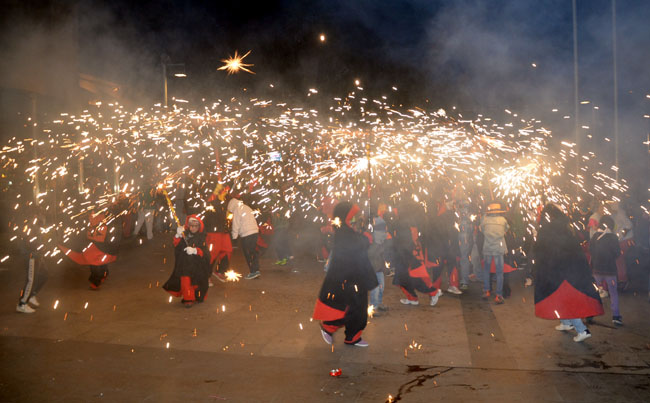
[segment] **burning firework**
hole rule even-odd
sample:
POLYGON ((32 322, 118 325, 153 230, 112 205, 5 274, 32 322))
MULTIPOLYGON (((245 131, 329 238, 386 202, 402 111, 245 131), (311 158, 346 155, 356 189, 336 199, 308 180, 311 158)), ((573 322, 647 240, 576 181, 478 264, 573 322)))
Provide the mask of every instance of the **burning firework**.
POLYGON ((241 56, 235 50, 234 57, 232 56, 227 59, 220 60, 225 63, 225 64, 216 70, 227 70, 228 75, 237 73, 240 69, 251 74, 256 74, 247 67, 253 67, 253 64, 247 64, 243 63, 243 59, 249 55, 252 52, 249 50, 245 55, 241 56))

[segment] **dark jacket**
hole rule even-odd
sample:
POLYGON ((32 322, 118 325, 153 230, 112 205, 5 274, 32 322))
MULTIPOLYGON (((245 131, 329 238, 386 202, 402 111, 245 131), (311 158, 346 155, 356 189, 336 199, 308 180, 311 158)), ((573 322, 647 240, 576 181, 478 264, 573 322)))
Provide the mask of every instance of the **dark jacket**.
POLYGON ((230 233, 230 228, 227 217, 226 203, 216 200, 210 203, 206 209, 204 217, 205 231, 208 233, 230 233))
POLYGON ((591 258, 591 262, 594 273, 602 275, 617 275, 617 269, 616 260, 621 253, 618 237, 613 233, 604 233, 600 230, 595 233, 591 239, 589 247, 591 258))

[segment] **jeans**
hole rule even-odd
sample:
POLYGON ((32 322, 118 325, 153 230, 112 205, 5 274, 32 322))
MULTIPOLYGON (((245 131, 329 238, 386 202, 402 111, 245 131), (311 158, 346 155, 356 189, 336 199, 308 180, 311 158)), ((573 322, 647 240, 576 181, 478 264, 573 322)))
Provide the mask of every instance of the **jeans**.
POLYGON ((477 245, 474 241, 471 251, 470 255, 470 259, 472 267, 472 271, 478 280, 482 280, 483 276, 482 271, 483 269, 480 264, 481 261, 477 245))
POLYGON ((473 245, 473 234, 461 233, 459 235, 460 259, 460 284, 469 284, 470 260, 469 260, 473 245))
POLYGON ((577 333, 583 333, 587 328, 579 317, 575 319, 563 319, 559 321, 564 325, 573 325, 577 333))
POLYGON ((153 239, 153 231, 154 209, 138 209, 138 215, 134 231, 133 232, 134 236, 138 236, 143 224, 146 224, 147 238, 149 240, 153 239))
POLYGON ((503 295, 503 281, 504 277, 503 275, 504 259, 504 255, 484 255, 484 268, 483 273, 484 291, 490 291, 490 270, 492 261, 493 259, 495 263, 495 267, 497 282, 497 286, 496 295, 501 296, 503 295))
POLYGON ((275 230, 274 239, 274 246, 276 254, 279 260, 288 259, 291 255, 291 251, 289 241, 289 234, 287 228, 279 228, 275 230))
POLYGON ((376 272, 377 279, 379 284, 377 287, 370 291, 370 305, 376 307, 382 304, 383 298, 383 293, 385 282, 383 270, 379 272, 376 272))
POLYGON ((249 268, 250 273, 255 273, 259 271, 259 264, 258 255, 255 249, 256 247, 258 237, 258 233, 255 233, 241 238, 241 242, 242 250, 249 268))
POLYGON ((612 316, 620 316, 619 309, 617 275, 612 275, 610 276, 606 275, 594 274, 595 279, 597 284, 601 285, 604 281, 607 285, 609 292, 611 306, 612 316))

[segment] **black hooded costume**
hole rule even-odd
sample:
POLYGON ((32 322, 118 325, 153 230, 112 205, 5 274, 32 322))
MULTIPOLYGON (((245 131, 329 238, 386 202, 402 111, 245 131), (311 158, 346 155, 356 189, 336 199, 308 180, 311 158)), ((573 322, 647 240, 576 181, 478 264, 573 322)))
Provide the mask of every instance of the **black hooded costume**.
POLYGON ((117 257, 117 251, 121 240, 122 230, 122 219, 118 212, 119 208, 114 206, 114 214, 108 214, 107 210, 102 210, 97 213, 90 212, 88 216, 89 224, 86 234, 82 234, 76 238, 75 247, 69 248, 62 245, 58 245, 59 249, 68 257, 76 263, 82 265, 88 265, 90 268, 90 273, 89 282, 92 289, 98 289, 108 276, 108 264, 114 262, 117 257))
POLYGON ((189 306, 195 301, 202 302, 205 298, 209 285, 208 280, 210 276, 210 254, 206 242, 206 235, 204 231, 204 223, 195 215, 191 215, 186 218, 184 235, 183 239, 175 237, 173 240, 175 247, 175 262, 174 269, 170 277, 162 287, 172 295, 176 297, 183 297, 183 303, 189 306), (200 228, 198 232, 192 234, 189 229, 189 222, 192 218, 199 221, 200 228), (185 249, 189 246, 197 249, 196 254, 188 254, 185 249))
MULTIPOLYGON (((417 238, 417 230, 413 227, 409 227, 405 222, 398 222, 395 228, 395 236, 393 244, 394 248, 393 253, 394 258, 393 263, 395 270, 395 275, 393 281, 393 285, 398 285, 409 300, 413 301, 417 301, 417 297, 416 290, 427 294, 434 297, 438 291, 431 279, 418 245, 417 238)), ((439 270, 439 266, 435 266, 434 271, 439 270)))
POLYGON ((318 297, 312 319, 321 320, 322 329, 330 335, 337 331, 340 327, 345 326, 345 344, 355 344, 361 340, 361 334, 367 323, 368 291, 378 286, 377 278, 368 257, 367 251, 369 243, 365 237, 352 229, 350 223, 355 214, 359 212, 359 207, 348 202, 341 202, 334 208, 334 217, 340 219, 340 226, 335 226, 334 240, 330 264, 318 297))
POLYGON ((555 205, 549 204, 542 211, 540 221, 540 228, 535 246, 535 316, 545 319, 574 319, 602 315, 603 309, 596 285, 593 279, 587 259, 576 237, 573 235, 568 217, 555 205))

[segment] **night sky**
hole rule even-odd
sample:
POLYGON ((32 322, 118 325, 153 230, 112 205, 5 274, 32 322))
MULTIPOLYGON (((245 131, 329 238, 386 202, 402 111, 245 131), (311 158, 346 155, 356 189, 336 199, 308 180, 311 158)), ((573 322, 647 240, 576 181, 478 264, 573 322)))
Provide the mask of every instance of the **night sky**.
MULTIPOLYGON (((571 0, 459 1, 414 0, 378 1, 363 0, 267 1, 262 3, 225 1, 79 1, 73 2, 8 1, 3 21, 2 47, 9 54, 22 46, 21 41, 49 40, 54 32, 67 29, 76 37, 77 57, 72 68, 122 85, 129 101, 141 106, 162 100, 161 55, 167 55, 171 63, 183 64, 187 79, 169 79, 170 95, 194 101, 240 94, 244 87, 249 94, 304 103, 309 89, 317 87, 323 100, 349 92, 358 78, 369 96, 390 93, 395 103, 446 108, 456 106, 465 113, 498 115, 508 108, 549 123, 559 137, 571 137, 572 123, 560 118, 573 113, 573 42, 571 0), (255 75, 244 73, 230 76, 216 70, 233 51, 252 52, 245 61, 254 64, 255 75), (319 34, 326 34, 326 42, 319 41, 319 34)), ((646 0, 618 0, 617 9, 619 110, 622 150, 632 153, 626 158, 647 166, 643 142, 650 128, 650 97, 650 74, 646 71, 650 61, 650 2, 646 0)), ((603 138, 613 136, 612 4, 610 0, 578 0, 579 98, 591 102, 580 107, 580 125, 589 125, 600 147, 608 147, 603 138)))

